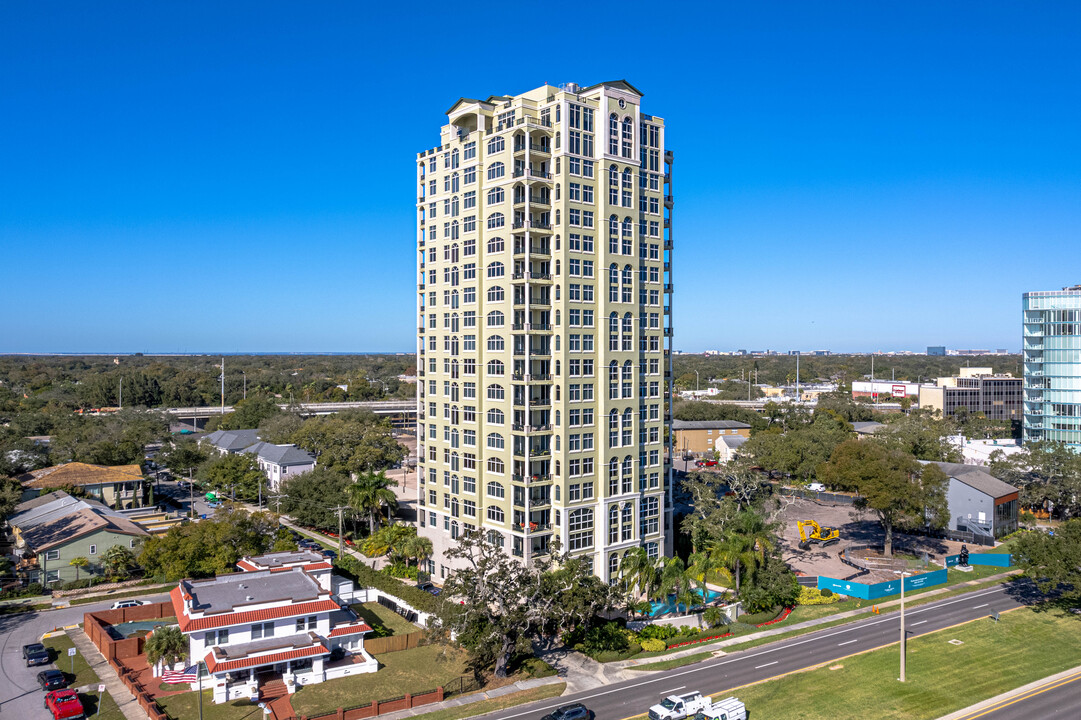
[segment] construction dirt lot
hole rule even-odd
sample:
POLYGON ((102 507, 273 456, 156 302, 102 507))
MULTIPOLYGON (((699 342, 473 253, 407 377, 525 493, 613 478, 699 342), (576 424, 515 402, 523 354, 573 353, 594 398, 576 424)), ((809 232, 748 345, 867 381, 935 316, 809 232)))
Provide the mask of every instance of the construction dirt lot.
MULTIPOLYGON (((884 541, 884 533, 874 514, 869 512, 860 513, 849 504, 785 497, 784 502, 789 503, 778 519, 783 525, 782 557, 793 570, 805 575, 844 578, 857 572, 838 558, 839 551, 857 545, 869 545, 881 548, 884 541), (798 520, 816 520, 822 527, 837 528, 840 534, 840 542, 825 547, 814 543, 807 551, 799 549, 798 520)), ((959 553, 962 543, 915 535, 902 534, 894 531, 894 549, 919 557, 926 553, 930 561, 943 564, 944 556, 959 553)))

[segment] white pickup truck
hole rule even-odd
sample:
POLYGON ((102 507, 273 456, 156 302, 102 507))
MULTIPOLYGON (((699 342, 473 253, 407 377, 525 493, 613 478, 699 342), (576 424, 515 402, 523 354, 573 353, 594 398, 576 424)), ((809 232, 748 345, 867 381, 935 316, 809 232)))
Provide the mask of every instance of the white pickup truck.
POLYGON ((658 704, 651 707, 648 714, 649 720, 682 720, 688 717, 692 717, 702 711, 709 709, 712 705, 710 697, 704 696, 698 691, 676 695, 672 695, 667 697, 658 704))
POLYGON ((747 720, 747 715, 745 706, 743 702, 734 697, 730 697, 713 704, 708 708, 700 711, 695 715, 694 720, 747 720))

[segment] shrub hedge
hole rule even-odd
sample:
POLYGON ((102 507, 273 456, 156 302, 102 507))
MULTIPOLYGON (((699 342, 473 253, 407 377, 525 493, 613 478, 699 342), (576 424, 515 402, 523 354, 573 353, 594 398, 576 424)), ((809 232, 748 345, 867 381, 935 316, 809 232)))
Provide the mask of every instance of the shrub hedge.
POLYGON ((401 599, 418 610, 433 613, 438 613, 441 601, 436 597, 414 586, 405 584, 400 580, 389 575, 375 570, 362 563, 350 556, 344 556, 335 561, 337 570, 343 575, 350 578, 361 587, 373 587, 401 599))

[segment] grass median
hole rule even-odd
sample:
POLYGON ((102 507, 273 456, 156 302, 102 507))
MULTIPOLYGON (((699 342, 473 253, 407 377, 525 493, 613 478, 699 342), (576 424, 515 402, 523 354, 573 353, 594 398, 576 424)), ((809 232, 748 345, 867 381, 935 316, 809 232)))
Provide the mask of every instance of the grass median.
POLYGON ((703 652, 659 662, 630 666, 626 669, 638 671, 657 671, 668 670, 696 663, 711 658, 714 654, 711 652, 703 652))
POLYGON ((850 657, 804 672, 799 672, 734 692, 756 716, 804 720, 833 720, 837 717, 873 717, 883 720, 929 720, 1075 666, 1081 637, 1081 620, 1059 608, 1021 609, 1001 614, 999 622, 986 618, 911 639, 908 644, 906 683, 898 683, 899 653, 897 645, 850 657))
POLYGON ((416 716, 413 720, 460 720, 489 713, 524 704, 559 696, 565 691, 566 683, 559 682, 505 695, 492 699, 444 709, 416 716))

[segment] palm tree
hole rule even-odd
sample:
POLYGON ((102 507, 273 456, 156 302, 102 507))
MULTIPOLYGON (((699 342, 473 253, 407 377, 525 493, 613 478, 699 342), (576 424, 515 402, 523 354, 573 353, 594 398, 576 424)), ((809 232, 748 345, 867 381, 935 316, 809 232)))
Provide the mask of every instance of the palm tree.
POLYGON ((416 559, 417 567, 421 568, 426 560, 433 555, 434 549, 432 542, 429 538, 418 536, 412 536, 403 541, 401 549, 401 553, 408 558, 416 559))
POLYGON ((363 517, 367 518, 369 526, 369 535, 374 534, 376 525, 380 518, 381 509, 385 506, 389 511, 397 508, 397 501, 395 493, 389 488, 390 482, 383 472, 376 473, 368 472, 359 476, 354 484, 347 489, 349 504, 363 517))
POLYGON ((166 666, 171 666, 181 660, 185 660, 189 653, 189 645, 187 637, 180 631, 179 626, 158 627, 146 639, 144 647, 148 664, 152 667, 162 661, 166 666))
POLYGON ((724 536, 710 545, 709 552, 711 558, 717 565, 730 569, 734 576, 736 593, 739 593, 743 571, 748 570, 752 573, 763 564, 768 553, 773 549, 774 544, 771 526, 759 515, 750 510, 739 514, 729 526, 724 536))
POLYGON ((624 585, 628 591, 633 591, 638 595, 648 596, 656 590, 658 583, 657 563, 649 557, 645 548, 640 546, 628 550, 620 561, 620 571, 624 585))
POLYGON ((391 562, 399 562, 405 554, 403 550, 406 543, 416 537, 416 528, 399 524, 391 524, 380 528, 366 538, 361 544, 361 550, 369 557, 377 557, 389 554, 391 562))
POLYGON ((104 569, 107 575, 111 577, 126 577, 132 574, 137 565, 135 554, 128 548, 122 545, 113 545, 106 550, 103 556, 102 563, 104 569))
POLYGON ((76 583, 79 579, 79 574, 80 568, 88 566, 90 563, 87 557, 80 556, 71 559, 68 564, 76 569, 76 583))
POLYGON ((659 583, 661 592, 666 595, 674 595, 677 604, 683 604, 688 610, 702 600, 694 589, 693 570, 689 571, 682 560, 676 556, 666 560, 661 570, 659 583))

